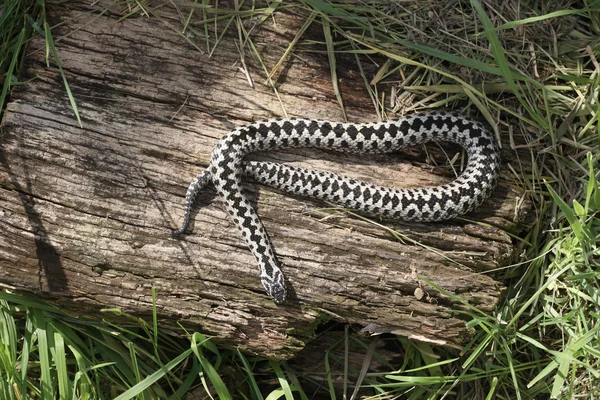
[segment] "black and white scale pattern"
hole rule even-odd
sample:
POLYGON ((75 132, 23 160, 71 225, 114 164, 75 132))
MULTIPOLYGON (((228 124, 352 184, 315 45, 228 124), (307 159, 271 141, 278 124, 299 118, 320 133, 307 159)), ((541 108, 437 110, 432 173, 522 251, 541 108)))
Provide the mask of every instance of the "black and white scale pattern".
POLYGON ((198 192, 209 183, 213 184, 225 203, 228 212, 239 229, 259 264, 261 281, 268 294, 278 303, 286 300, 286 286, 284 277, 267 234, 256 212, 243 192, 241 176, 248 176, 260 183, 291 193, 325 200, 370 216, 380 216, 411 221, 438 221, 452 218, 466 213, 477 207, 491 195, 499 175, 500 159, 498 147, 492 133, 482 124, 461 114, 445 111, 430 111, 384 122, 359 124, 288 118, 256 123, 234 129, 222 138, 214 148, 208 168, 192 181, 187 191, 183 225, 172 233, 176 236, 185 232, 189 224, 192 205, 198 192), (457 143, 467 151, 468 163, 460 176, 450 183, 436 187, 397 189, 379 186, 333 173, 303 169, 269 162, 244 161, 244 156, 250 153, 267 150, 298 147, 313 147, 353 153, 392 153, 402 148, 430 141, 441 141, 457 143))

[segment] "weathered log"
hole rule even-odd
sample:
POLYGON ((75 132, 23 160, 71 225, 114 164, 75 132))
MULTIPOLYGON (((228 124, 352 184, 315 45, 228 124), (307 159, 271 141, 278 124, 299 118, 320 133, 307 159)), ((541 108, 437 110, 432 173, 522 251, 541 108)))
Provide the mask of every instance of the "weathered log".
MULTIPOLYGON (((463 306, 424 283, 423 277, 481 309, 492 310, 504 287, 490 272, 509 264, 516 257, 509 233, 520 232, 531 208, 504 178, 491 199, 465 219, 425 224, 385 221, 385 227, 401 232, 398 241, 382 226, 343 213, 324 210, 327 205, 285 195, 248 183, 247 188, 268 231, 291 286, 291 301, 278 307, 262 290, 254 260, 212 189, 202 193, 190 235, 176 241, 168 233, 181 222, 187 183, 208 164, 209 154, 219 138, 234 126, 282 115, 282 104, 289 115, 340 120, 344 117, 332 92, 326 57, 311 53, 287 59, 283 73, 277 77, 277 97, 270 86, 262 84, 264 72, 249 55, 245 60, 247 73, 242 73, 236 33, 227 32, 212 55, 202 54, 192 40, 175 32, 179 27, 179 14, 166 6, 159 10, 160 20, 140 16, 121 19, 121 13, 102 2, 73 1, 68 3, 50 2, 47 12, 53 23, 63 22, 54 31, 61 62, 78 107, 84 128, 79 128, 57 68, 46 68, 44 40, 36 38, 30 44, 20 79, 30 83, 15 88, 2 121, 0 163, 0 281, 4 287, 37 294, 77 315, 96 317, 101 308, 117 308, 141 316, 150 314, 154 287, 162 326, 178 331, 177 323, 212 335, 222 343, 266 356, 287 359, 309 342, 319 324, 329 320, 345 321, 376 333, 392 332, 418 340, 458 347, 469 337, 463 321, 451 311, 463 306)), ((422 148, 409 150, 401 156, 355 157, 308 150, 261 154, 259 158, 339 172, 382 184, 400 186, 434 185, 453 179, 448 169, 426 165, 422 148)), ((252 37, 267 67, 275 65, 287 45, 303 21, 300 15, 282 12, 277 14, 276 23, 265 22, 252 37)), ((348 72, 341 89, 349 119, 356 122, 376 119, 360 78, 348 72)), ((433 158, 444 163, 444 154, 429 146, 433 158)), ((504 151, 503 158, 511 160, 511 152, 504 151)))

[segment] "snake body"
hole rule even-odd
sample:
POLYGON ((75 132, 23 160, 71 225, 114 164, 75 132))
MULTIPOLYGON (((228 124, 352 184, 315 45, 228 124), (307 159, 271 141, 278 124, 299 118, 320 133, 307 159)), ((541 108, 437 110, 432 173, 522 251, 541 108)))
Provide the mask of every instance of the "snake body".
POLYGON ((184 233, 188 227, 193 203, 198 192, 211 182, 224 201, 227 211, 242 234, 259 265, 261 281, 267 293, 278 303, 286 300, 286 283, 267 233, 251 203, 242 190, 242 176, 250 177, 259 183, 293 194, 307 196, 325 200, 370 216, 380 216, 411 221, 438 221, 452 218, 466 213, 477 207, 490 196, 498 179, 500 164, 499 150, 493 135, 482 123, 460 114, 447 111, 429 111, 383 122, 355 124, 291 118, 285 118, 251 124, 234 129, 224 136, 213 149, 209 166, 191 182, 187 191, 184 219, 181 227, 173 232, 175 236, 184 233), (244 157, 250 153, 275 149, 302 147, 312 147, 352 153, 392 153, 400 149, 431 141, 455 142, 467 151, 468 161, 463 173, 452 182, 437 187, 397 189, 379 186, 333 173, 310 170, 270 162, 244 161, 244 157))

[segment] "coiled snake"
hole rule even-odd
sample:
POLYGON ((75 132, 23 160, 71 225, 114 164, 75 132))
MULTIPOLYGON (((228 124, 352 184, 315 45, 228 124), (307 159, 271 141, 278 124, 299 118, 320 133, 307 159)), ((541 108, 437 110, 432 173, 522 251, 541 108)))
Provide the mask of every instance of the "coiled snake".
POLYGON ((211 182, 225 202, 227 211, 242 234, 259 265, 261 281, 267 293, 278 303, 286 300, 286 283, 268 236, 257 214, 242 189, 242 176, 247 176, 262 184, 290 193, 325 200, 370 216, 380 216, 411 221, 438 221, 452 218, 466 213, 477 207, 490 196, 498 179, 500 163, 499 150, 493 135, 483 124, 458 113, 446 111, 429 111, 383 122, 357 124, 290 118, 255 123, 232 130, 219 141, 213 150, 209 166, 191 182, 187 191, 184 220, 180 228, 172 232, 174 236, 182 234, 188 228, 193 202, 198 192, 211 182), (244 161, 244 156, 250 153, 267 150, 298 147, 313 147, 353 153, 391 153, 405 147, 431 141, 442 141, 458 143, 467 151, 468 162, 460 177, 447 184, 430 188, 415 188, 397 189, 379 186, 333 173, 309 170, 268 162, 244 161))

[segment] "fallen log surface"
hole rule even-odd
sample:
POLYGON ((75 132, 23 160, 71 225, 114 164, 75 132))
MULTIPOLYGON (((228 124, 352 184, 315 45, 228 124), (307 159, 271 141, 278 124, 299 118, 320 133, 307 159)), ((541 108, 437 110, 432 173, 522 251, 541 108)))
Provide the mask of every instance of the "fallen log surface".
MULTIPOLYGON (((364 220, 308 199, 296 198, 248 182, 247 188, 270 235, 289 282, 292 300, 277 306, 262 290, 255 261, 211 188, 201 194, 190 233, 178 240, 170 237, 169 230, 181 223, 187 184, 208 165, 210 152, 221 136, 236 125, 285 115, 335 120, 345 118, 332 90, 327 56, 315 52, 287 58, 275 81, 277 93, 265 81, 263 68, 249 55, 241 59, 237 30, 227 31, 211 55, 202 50, 206 38, 181 35, 181 14, 166 6, 158 11, 160 19, 137 15, 122 19, 124 12, 104 1, 49 2, 48 8, 59 57, 84 126, 79 128, 55 60, 47 68, 44 41, 38 37, 31 42, 19 79, 29 83, 14 88, 2 122, 0 137, 0 282, 4 288, 34 293, 76 315, 109 318, 98 310, 117 307, 130 314, 150 318, 155 288, 160 325, 183 335, 179 325, 211 335, 223 344, 268 357, 289 358, 303 348, 323 322, 344 321, 368 333, 394 333, 418 340, 460 348, 469 337, 463 320, 452 311, 465 306, 428 285, 427 280, 486 312, 495 307, 505 286, 493 272, 515 261, 516 253, 509 233, 519 233, 528 221, 531 206, 511 183, 506 168, 494 197, 464 219, 427 224, 364 220)), ((434 185, 452 180, 452 168, 425 162, 428 157, 444 165, 458 152, 454 147, 446 158, 437 145, 411 149, 398 156, 353 157, 307 149, 256 155, 261 159, 338 172, 381 184, 402 187, 434 185)), ((265 21, 252 36, 267 69, 274 67, 306 17, 296 13, 278 12, 274 21, 265 21)), ((348 58, 348 64, 338 64, 348 119, 355 122, 375 120, 372 103, 348 58)), ((505 142, 502 156, 507 163, 516 157, 505 142)))

